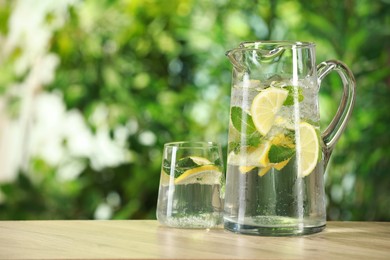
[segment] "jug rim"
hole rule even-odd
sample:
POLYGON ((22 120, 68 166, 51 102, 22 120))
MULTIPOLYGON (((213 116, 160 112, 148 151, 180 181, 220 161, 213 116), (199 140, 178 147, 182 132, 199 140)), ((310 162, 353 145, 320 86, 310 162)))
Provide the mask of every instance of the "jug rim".
POLYGON ((255 50, 259 48, 259 46, 274 46, 274 48, 283 48, 287 49, 287 48, 291 49, 302 48, 311 48, 315 47, 315 43, 314 42, 302 41, 295 41, 283 40, 281 41, 274 40, 270 41, 245 41, 240 43, 238 48, 235 49, 255 50))

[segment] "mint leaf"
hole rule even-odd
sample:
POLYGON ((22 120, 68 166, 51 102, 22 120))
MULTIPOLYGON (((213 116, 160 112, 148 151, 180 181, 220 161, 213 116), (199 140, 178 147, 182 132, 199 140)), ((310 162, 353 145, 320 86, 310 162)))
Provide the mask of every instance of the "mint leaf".
POLYGON ((262 136, 257 130, 253 122, 251 115, 246 112, 241 108, 237 106, 233 106, 231 109, 231 120, 233 125, 236 130, 240 132, 241 136, 240 141, 230 142, 229 145, 229 152, 233 151, 237 154, 240 150, 241 146, 248 147, 256 147, 261 143, 262 136))
POLYGON ((177 162, 176 166, 180 168, 192 168, 196 166, 198 166, 193 160, 191 157, 186 157, 181 159, 177 162))
POLYGON ((285 106, 290 106, 294 104, 294 88, 297 88, 298 92, 298 102, 302 102, 304 98, 303 94, 302 93, 302 89, 301 87, 287 86, 286 85, 285 89, 288 90, 288 95, 284 103, 282 104, 285 106))
MULTIPOLYGON (((245 146, 243 143, 244 147, 258 147, 261 142, 261 134, 258 132, 254 132, 254 133, 248 136, 247 135, 245 146)), ((233 151, 236 155, 237 154, 240 152, 241 146, 242 146, 240 142, 233 141, 229 143, 228 148, 229 149, 228 151, 229 153, 233 151)))
POLYGON ((249 136, 248 135, 246 141, 247 141, 246 145, 254 147, 256 147, 260 144, 262 136, 259 132, 255 132, 249 136))
POLYGON ((239 154, 238 153, 240 150, 240 144, 239 142, 235 142, 233 141, 229 143, 228 146, 228 150, 229 148, 228 153, 229 153, 233 151, 235 154, 239 154))
MULTIPOLYGON (((195 168, 200 166, 190 157, 185 157, 179 160, 178 160, 174 166, 174 172, 175 178, 180 177, 178 176, 182 175, 185 171, 195 168)), ((166 159, 164 159, 163 164, 163 170, 168 174, 172 173, 171 172, 171 162, 166 159)))
POLYGON ((251 116, 239 107, 234 105, 231 109, 231 118, 233 126, 242 134, 242 130, 245 130, 245 134, 249 135, 252 134, 257 131, 255 127, 251 116))
POLYGON ((269 161, 272 163, 278 163, 286 160, 292 157, 295 153, 295 149, 290 147, 284 146, 271 145, 268 155, 269 161))
POLYGON ((214 162, 213 165, 220 167, 222 165, 222 161, 221 158, 217 158, 214 162))
MULTIPOLYGON (((163 162, 163 171, 169 175, 171 174, 171 162, 166 159, 164 159, 163 162)), ((178 176, 180 176, 184 171, 183 172, 177 171, 177 170, 176 166, 174 172, 175 177, 178 176)))

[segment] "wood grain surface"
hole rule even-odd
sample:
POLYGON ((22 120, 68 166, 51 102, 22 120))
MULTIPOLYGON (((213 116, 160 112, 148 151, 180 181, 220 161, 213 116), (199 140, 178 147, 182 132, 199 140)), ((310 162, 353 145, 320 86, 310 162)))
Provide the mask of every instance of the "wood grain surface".
POLYGON ((333 260, 342 259, 390 259, 390 222, 328 222, 325 231, 312 235, 296 237, 262 237, 234 234, 220 228, 208 230, 175 229, 161 226, 156 220, 125 220, 91 221, 0 221, 0 259, 329 259, 333 260))

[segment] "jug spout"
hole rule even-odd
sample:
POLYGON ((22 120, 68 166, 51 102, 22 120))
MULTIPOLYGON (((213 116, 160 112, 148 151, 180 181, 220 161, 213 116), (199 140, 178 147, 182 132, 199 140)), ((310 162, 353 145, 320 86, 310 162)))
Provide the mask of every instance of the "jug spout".
POLYGON ((252 43, 246 42, 248 43, 243 43, 237 48, 227 51, 226 54, 236 70, 242 71, 247 69, 252 66, 258 67, 267 64, 271 64, 279 61, 281 58, 287 47, 284 45, 271 44, 273 45, 265 44, 258 42, 252 43))
POLYGON ((241 62, 242 58, 242 54, 240 50, 238 49, 233 49, 226 52, 226 56, 227 56, 234 67, 240 71, 244 70, 245 68, 243 64, 241 62))

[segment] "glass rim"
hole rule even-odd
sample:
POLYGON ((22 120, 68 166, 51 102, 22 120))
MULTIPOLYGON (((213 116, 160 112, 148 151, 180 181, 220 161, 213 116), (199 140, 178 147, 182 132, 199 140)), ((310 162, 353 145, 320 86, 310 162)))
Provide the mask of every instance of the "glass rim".
POLYGON ((218 149, 221 145, 217 142, 211 141, 176 141, 172 142, 169 142, 164 144, 164 146, 165 148, 172 147, 182 148, 195 149, 213 147, 218 147, 218 149))

